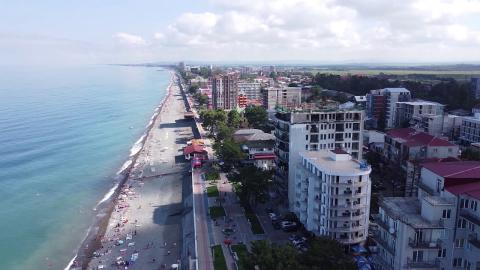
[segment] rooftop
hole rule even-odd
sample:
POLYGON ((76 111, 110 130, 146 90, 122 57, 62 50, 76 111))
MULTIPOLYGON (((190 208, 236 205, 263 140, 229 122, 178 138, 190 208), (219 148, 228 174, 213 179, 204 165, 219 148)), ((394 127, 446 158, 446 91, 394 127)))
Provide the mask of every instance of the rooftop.
POLYGON ((429 228, 436 227, 440 228, 442 227, 439 223, 431 222, 423 217, 421 215, 421 205, 419 199, 414 197, 385 197, 380 201, 380 205, 385 211, 388 215, 395 219, 401 220, 402 222, 407 224, 415 228, 429 228))
POLYGON ((398 139, 407 146, 411 147, 420 146, 438 146, 436 147, 445 146, 454 146, 456 145, 448 141, 424 132, 419 132, 412 128, 400 128, 398 129, 393 129, 386 132, 387 136, 398 139))
POLYGON ((446 106, 440 103, 431 101, 423 100, 418 99, 418 100, 409 101, 403 102, 396 102, 399 103, 411 105, 431 105, 442 106, 446 106))
POLYGON ((307 159, 317 168, 322 171, 341 176, 348 176, 365 175, 370 174, 371 168, 367 166, 365 168, 361 168, 361 164, 357 161, 350 158, 347 159, 339 158, 335 160, 332 158, 332 154, 337 155, 346 155, 351 156, 346 152, 340 149, 331 151, 327 150, 313 151, 308 151, 300 152, 301 156, 307 159))

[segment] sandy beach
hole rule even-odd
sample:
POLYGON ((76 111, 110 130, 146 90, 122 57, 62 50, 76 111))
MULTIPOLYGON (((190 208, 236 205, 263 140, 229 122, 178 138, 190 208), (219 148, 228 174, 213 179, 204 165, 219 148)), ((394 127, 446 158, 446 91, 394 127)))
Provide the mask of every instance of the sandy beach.
POLYGON ((190 226, 189 216, 192 212, 187 200, 191 200, 191 180, 188 175, 189 163, 184 160, 182 150, 187 141, 193 137, 191 122, 184 119, 185 104, 179 88, 176 83, 172 83, 169 92, 157 117, 153 123, 153 127, 148 134, 143 148, 138 157, 128 179, 120 189, 120 193, 114 203, 114 207, 104 234, 100 241, 100 248, 95 251, 86 269, 171 269, 171 265, 180 264, 182 270, 185 266, 186 256, 194 253, 194 247, 183 236, 194 230, 190 226))

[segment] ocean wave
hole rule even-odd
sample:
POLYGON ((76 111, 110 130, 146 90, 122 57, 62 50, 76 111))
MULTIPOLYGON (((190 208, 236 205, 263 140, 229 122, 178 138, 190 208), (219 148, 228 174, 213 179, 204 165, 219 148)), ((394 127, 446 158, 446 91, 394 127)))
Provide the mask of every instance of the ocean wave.
POLYGON ((66 267, 65 266, 64 270, 68 270, 72 267, 74 262, 77 257, 77 255, 75 255, 70 261, 66 267))
POLYGON ((127 160, 117 172, 117 175, 119 175, 123 173, 132 163, 133 162, 132 159, 128 159, 130 160, 127 160))
POLYGON ((147 134, 143 134, 140 138, 141 139, 137 140, 130 150, 130 157, 134 156, 135 155, 142 149, 143 145, 143 141, 146 135, 147 134))
POLYGON ((98 206, 104 202, 110 199, 111 197, 115 192, 118 187, 119 183, 116 183, 104 196, 97 204, 94 209, 94 212, 98 206))

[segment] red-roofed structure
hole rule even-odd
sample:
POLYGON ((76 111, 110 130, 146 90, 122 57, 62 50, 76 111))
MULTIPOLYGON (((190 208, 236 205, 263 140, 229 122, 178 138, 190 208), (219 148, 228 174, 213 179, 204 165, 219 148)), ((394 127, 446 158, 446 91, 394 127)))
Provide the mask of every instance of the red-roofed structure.
POLYGON ((419 132, 412 128, 401 128, 399 129, 393 129, 386 132, 384 152, 385 158, 395 163, 399 163, 402 165, 406 165, 406 161, 411 160, 422 160, 432 158, 446 158, 450 157, 457 158, 459 154, 459 147, 445 139, 434 136, 424 132, 419 132))
POLYGON ((201 160, 205 160, 208 159, 208 154, 204 147, 200 145, 193 144, 185 147, 183 150, 185 157, 185 159, 189 160, 192 158, 197 158, 201 160))

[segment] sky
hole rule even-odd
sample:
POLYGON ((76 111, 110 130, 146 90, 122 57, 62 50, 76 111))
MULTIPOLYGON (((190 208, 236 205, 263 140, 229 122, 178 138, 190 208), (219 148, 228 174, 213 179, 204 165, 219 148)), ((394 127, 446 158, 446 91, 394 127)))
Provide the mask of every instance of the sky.
POLYGON ((193 61, 216 62, 258 62, 305 61, 313 63, 401 63, 480 62, 480 0, 235 0, 90 0, 74 1, 48 0, 36 1, 14 0, 0 0, 0 65, 64 65, 193 61))

